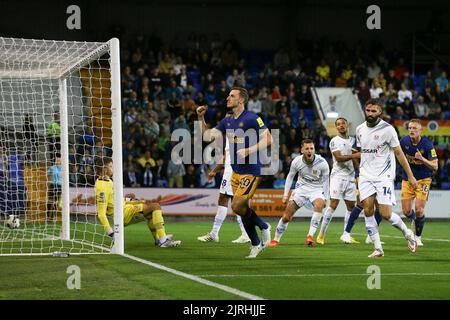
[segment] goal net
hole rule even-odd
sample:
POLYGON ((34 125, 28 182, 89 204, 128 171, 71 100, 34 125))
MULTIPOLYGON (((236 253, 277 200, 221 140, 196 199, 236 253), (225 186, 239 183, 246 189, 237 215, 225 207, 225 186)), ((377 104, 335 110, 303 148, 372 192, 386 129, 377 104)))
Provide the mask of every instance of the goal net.
POLYGON ((123 253, 122 182, 120 80, 119 42, 116 38, 103 43, 0 38, 0 255, 37 255, 65 252, 74 254, 89 253, 123 253), (106 234, 96 215, 94 187, 96 178, 101 174, 101 162, 109 157, 113 159, 114 172, 120 172, 114 178, 114 215, 111 222, 114 229, 114 241, 106 234))

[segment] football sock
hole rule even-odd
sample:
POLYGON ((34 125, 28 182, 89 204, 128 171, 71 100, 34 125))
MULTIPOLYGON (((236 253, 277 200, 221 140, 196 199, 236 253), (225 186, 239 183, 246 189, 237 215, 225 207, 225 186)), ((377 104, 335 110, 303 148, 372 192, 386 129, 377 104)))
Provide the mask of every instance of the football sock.
POLYGON ((344 231, 345 231, 351 214, 351 211, 346 211, 346 213, 344 219, 344 231))
POLYGON ((217 213, 216 213, 214 221, 213 226, 211 233, 213 236, 217 238, 218 235, 220 230, 221 226, 226 218, 227 214, 228 208, 223 206, 218 206, 217 213))
POLYGON ((419 238, 422 234, 425 221, 425 216, 423 215, 419 217, 416 217, 415 221, 416 231, 416 236, 419 236, 419 238))
POLYGON ((243 218, 242 216, 242 221, 245 229, 251 241, 252 246, 256 246, 260 244, 260 240, 256 231, 255 224, 252 220, 250 216, 251 214, 248 210, 247 213, 243 218))
POLYGON ((238 215, 236 215, 236 220, 239 225, 242 235, 248 236, 242 221, 242 218, 238 215))
POLYGON ((322 213, 320 212, 313 212, 312 218, 311 219, 310 228, 308 234, 309 235, 314 236, 315 233, 320 223, 322 217, 322 213))
POLYGON ((249 207, 248 206, 247 213, 248 214, 250 214, 250 218, 256 226, 258 226, 260 230, 265 229, 266 229, 269 227, 267 223, 266 223, 258 216, 257 215, 255 211, 249 207))
POLYGON ((164 225, 164 221, 161 210, 156 210, 152 212, 152 217, 154 228, 156 229, 156 233, 158 238, 160 241, 160 242, 164 242, 166 238, 165 228, 164 225))
POLYGON ((410 213, 411 214, 407 217, 412 220, 416 220, 417 217, 414 209, 411 209, 410 213))
POLYGON ((403 234, 406 235, 406 231, 409 229, 407 227, 400 217, 400 216, 393 212, 392 211, 391 217, 389 220, 394 227, 402 231, 403 234))
POLYGON ((376 208, 374 214, 374 216, 378 226, 380 225, 383 219, 378 209, 379 208, 376 208))
POLYGON ((356 205, 352 210, 350 216, 346 225, 345 232, 350 233, 353 227, 356 220, 359 216, 363 208, 360 207, 356 205))
POLYGON ((274 240, 279 242, 283 233, 285 232, 288 226, 289 222, 284 223, 282 218, 281 218, 278 223, 277 227, 276 228, 274 240))
POLYGON ((157 235, 156 229, 153 223, 153 219, 151 218, 147 221, 147 225, 152 234, 152 235, 156 242, 157 241, 159 240, 159 239, 157 235))
POLYGON ((328 207, 325 212, 323 216, 322 224, 320 230, 320 235, 324 236, 331 221, 333 216, 334 210, 330 207, 328 207))
POLYGON ((365 223, 368 234, 374 244, 375 249, 383 250, 382 249, 382 247, 380 238, 378 230, 378 226, 375 218, 373 215, 369 217, 365 216, 365 223))

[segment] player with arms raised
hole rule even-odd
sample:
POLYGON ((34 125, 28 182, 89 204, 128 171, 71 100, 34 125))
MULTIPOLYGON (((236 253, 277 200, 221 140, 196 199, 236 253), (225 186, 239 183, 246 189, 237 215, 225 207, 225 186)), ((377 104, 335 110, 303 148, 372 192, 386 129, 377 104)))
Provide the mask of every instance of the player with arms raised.
POLYGON ((361 155, 358 153, 354 153, 352 148, 355 143, 355 138, 348 135, 348 121, 344 118, 338 118, 335 122, 335 126, 339 134, 330 140, 330 148, 333 158, 333 165, 330 177, 330 205, 325 211, 320 231, 317 239, 317 243, 324 244, 324 240, 325 234, 334 212, 339 204, 341 197, 345 202, 347 210, 344 220, 344 234, 340 239, 347 243, 357 242, 349 235, 345 237, 345 229, 351 213, 355 206, 356 196, 355 171, 353 160, 358 159, 361 155))
POLYGON ((410 218, 415 226, 416 241, 418 246, 423 246, 421 237, 425 221, 424 210, 427 201, 433 174, 438 168, 438 164, 437 155, 432 142, 427 138, 422 136, 422 127, 419 119, 411 119, 408 124, 408 136, 403 137, 400 141, 400 145, 410 165, 414 176, 417 179, 418 185, 415 189, 407 182, 408 177, 405 171, 402 172, 402 190, 401 194, 402 202, 402 210, 404 215, 410 218), (412 207, 412 203, 415 198, 415 211, 412 207))
MULTIPOLYGON (((222 179, 220 186, 217 212, 214 221, 212 230, 208 233, 206 235, 200 236, 197 239, 202 242, 219 242, 219 231, 227 215, 229 199, 233 197, 233 193, 231 183, 232 170, 229 152, 229 144, 227 139, 225 147, 225 164, 218 163, 208 174, 208 179, 212 180, 218 172, 224 168, 222 179)), ((242 218, 237 214, 236 219, 241 230, 241 235, 236 239, 231 242, 236 243, 244 243, 251 242, 246 232, 242 222, 242 218)))
POLYGON ((269 246, 273 247, 278 245, 283 234, 286 230, 295 212, 309 201, 313 204, 313 213, 310 224, 310 228, 306 240, 306 244, 310 246, 314 244, 313 238, 322 217, 322 212, 326 204, 326 200, 329 196, 329 167, 327 161, 319 155, 315 154, 314 142, 309 139, 304 139, 301 144, 301 149, 302 155, 297 157, 292 160, 289 173, 287 177, 282 202, 287 205, 286 209, 278 223, 274 238, 269 246), (288 203, 288 198, 292 182, 298 172, 298 179, 293 192, 288 203))
MULTIPOLYGON (((155 244, 161 247, 176 247, 180 245, 181 241, 172 240, 170 235, 166 235, 164 226, 164 222, 160 205, 154 200, 132 200, 124 202, 123 211, 124 226, 147 220, 147 225, 155 240, 155 244)), ((113 174, 113 164, 111 158, 100 159, 98 165, 101 169, 101 176, 96 180, 95 189, 98 217, 106 232, 110 237, 114 239, 114 232, 109 223, 107 216, 114 216, 114 205, 113 182, 111 178, 113 174)), ((134 195, 130 194, 125 197, 133 199, 134 195)))
POLYGON ((394 183, 396 168, 395 157, 397 159, 404 170, 413 189, 417 189, 417 182, 402 150, 395 130, 391 125, 381 119, 382 110, 381 103, 378 99, 369 99, 365 105, 365 115, 366 121, 357 127, 356 132, 356 141, 361 153, 360 170, 358 185, 365 216, 366 228, 370 237, 374 244, 375 249, 373 253, 369 255, 369 258, 383 257, 384 253, 381 243, 378 231, 378 226, 374 216, 374 208, 375 200, 378 201, 380 214, 384 219, 389 220, 393 226, 401 230, 407 241, 410 251, 416 252, 416 242, 414 234, 404 223, 398 215, 392 212, 392 205, 395 205, 394 183))
POLYGON ((232 110, 233 114, 222 119, 216 127, 208 130, 204 117, 206 110, 206 106, 201 106, 197 108, 197 113, 202 125, 205 140, 209 141, 217 139, 223 139, 223 133, 229 138, 231 165, 233 170, 231 182, 233 192, 232 209, 235 213, 241 216, 246 231, 251 241, 252 246, 249 254, 246 258, 254 258, 266 248, 270 242, 270 225, 262 220, 249 205, 249 201, 253 196, 257 187, 261 180, 261 165, 259 155, 259 151, 268 147, 272 142, 272 136, 262 120, 262 119, 252 112, 245 110, 245 106, 249 100, 247 89, 239 87, 233 87, 230 92, 227 98, 227 109, 232 110), (256 231, 256 225, 261 230, 262 242, 260 240, 256 231))

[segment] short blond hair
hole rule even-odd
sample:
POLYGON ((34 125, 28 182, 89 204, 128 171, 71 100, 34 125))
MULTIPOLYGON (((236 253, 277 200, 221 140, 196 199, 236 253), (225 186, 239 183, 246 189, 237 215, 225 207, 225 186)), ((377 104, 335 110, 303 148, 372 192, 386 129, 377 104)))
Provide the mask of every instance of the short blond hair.
POLYGON ((409 120, 408 125, 409 127, 409 123, 416 123, 420 125, 420 127, 422 127, 421 120, 416 118, 412 118, 414 119, 409 120))

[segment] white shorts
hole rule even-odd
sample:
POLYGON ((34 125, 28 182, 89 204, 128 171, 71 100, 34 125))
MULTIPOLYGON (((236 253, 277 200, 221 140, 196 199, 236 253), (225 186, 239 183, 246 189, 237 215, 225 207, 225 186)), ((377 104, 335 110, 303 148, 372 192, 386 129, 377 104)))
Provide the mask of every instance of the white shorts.
POLYGON ((376 194, 376 198, 379 204, 388 205, 392 206, 396 205, 395 193, 394 186, 394 182, 391 180, 386 180, 376 181, 366 180, 360 176, 359 178, 358 187, 360 195, 360 200, 361 202, 365 199, 375 194, 376 194))
POLYGON ((356 185, 354 179, 347 179, 341 176, 334 176, 330 178, 330 199, 339 199, 343 198, 344 200, 351 201, 356 201, 356 185))
POLYGON ((325 196, 324 195, 323 190, 319 189, 308 191, 302 190, 301 192, 299 189, 295 189, 292 193, 289 199, 289 201, 293 201, 300 207, 304 206, 309 200, 312 203, 317 199, 319 198, 325 200, 325 196))
POLYGON ((230 196, 233 196, 233 193, 231 183, 231 179, 233 171, 232 170, 231 166, 226 166, 223 175, 222 180, 220 186, 220 193, 223 194, 230 196))

